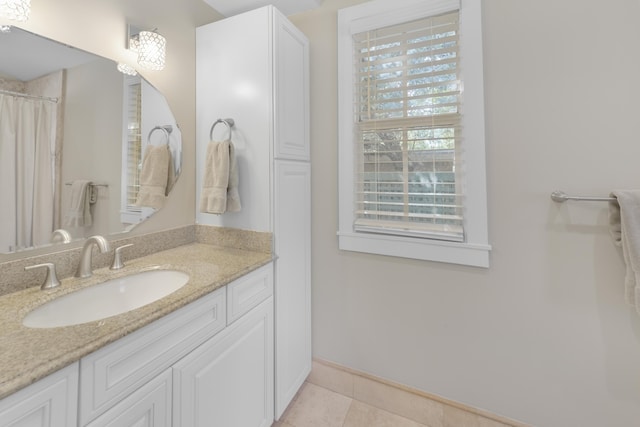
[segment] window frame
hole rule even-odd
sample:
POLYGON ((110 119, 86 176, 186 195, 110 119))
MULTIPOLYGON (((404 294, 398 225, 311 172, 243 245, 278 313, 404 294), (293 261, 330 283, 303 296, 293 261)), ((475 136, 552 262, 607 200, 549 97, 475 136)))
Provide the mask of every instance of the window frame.
POLYGON ((481 15, 481 2, 477 0, 374 0, 338 11, 338 141, 339 227, 338 233, 339 249, 344 250, 489 268, 489 254, 491 247, 488 242, 486 177, 484 111, 484 92, 481 15), (355 214, 354 180, 356 164, 354 144, 353 73, 353 49, 352 34, 415 20, 423 17, 445 13, 460 9, 460 58, 463 89, 461 105, 463 137, 463 147, 460 154, 463 171, 462 187, 464 196, 464 219, 465 241, 461 242, 358 232, 354 230, 355 214))

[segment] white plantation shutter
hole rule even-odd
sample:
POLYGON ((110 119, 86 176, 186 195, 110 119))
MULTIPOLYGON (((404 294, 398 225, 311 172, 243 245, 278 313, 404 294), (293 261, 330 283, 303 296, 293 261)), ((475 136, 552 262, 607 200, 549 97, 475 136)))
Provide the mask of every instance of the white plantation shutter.
POLYGON ((127 90, 127 134, 126 183, 126 208, 130 211, 140 211, 140 208, 135 206, 140 185, 140 168, 142 160, 141 110, 141 85, 139 81, 138 83, 128 85, 127 90))
POLYGON ((120 213, 120 221, 124 224, 137 224, 141 219, 141 208, 135 205, 140 186, 140 177, 142 157, 142 136, 141 132, 142 110, 142 91, 141 78, 137 76, 125 76, 123 87, 123 112, 122 159, 121 167, 122 171, 121 190, 120 213))
POLYGON ((355 194, 354 231, 428 238, 460 242, 464 241, 462 196, 457 171, 457 153, 462 142, 460 105, 461 87, 459 64, 459 15, 458 10, 405 23, 353 34, 354 76, 354 133, 356 166, 354 180, 355 194))

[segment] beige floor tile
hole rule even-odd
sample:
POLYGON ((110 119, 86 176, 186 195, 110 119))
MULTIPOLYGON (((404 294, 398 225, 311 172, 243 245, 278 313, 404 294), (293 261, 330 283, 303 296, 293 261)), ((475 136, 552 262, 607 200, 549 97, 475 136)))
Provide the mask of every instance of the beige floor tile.
POLYGON ((273 423, 271 427, 295 427, 288 424, 282 421, 278 421, 273 423))
POLYGON ((314 361, 312 365, 312 369, 307 381, 317 385, 339 393, 349 397, 353 397, 353 374, 332 367, 318 362, 314 361))
POLYGON ((446 405, 444 411, 444 426, 447 427, 511 427, 510 425, 497 421, 460 409, 446 405))
POLYGON ((337 393, 310 383, 305 383, 298 397, 286 411, 281 420, 285 426, 290 425, 293 427, 342 427, 351 403, 352 399, 337 393))
POLYGON ((412 420, 418 423, 426 425, 430 427, 443 427, 443 404, 439 402, 381 383, 358 376, 354 376, 354 399, 412 420))
POLYGON ((424 427, 424 425, 405 418, 357 401, 353 401, 347 415, 344 425, 344 427, 424 427))
POLYGON ((478 416, 478 427, 512 427, 508 424, 507 424, 489 419, 481 416, 478 416))

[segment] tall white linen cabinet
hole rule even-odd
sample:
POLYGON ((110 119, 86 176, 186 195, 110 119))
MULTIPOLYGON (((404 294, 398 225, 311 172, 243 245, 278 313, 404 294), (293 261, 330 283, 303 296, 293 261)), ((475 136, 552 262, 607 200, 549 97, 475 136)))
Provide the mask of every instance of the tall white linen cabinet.
MULTIPOLYGON (((196 202, 199 203, 202 186, 206 148, 209 141, 230 138, 234 146, 239 173, 239 191, 242 207, 240 212, 217 215, 197 212, 197 223, 273 233, 275 261, 274 276, 274 394, 266 397, 274 410, 275 420, 280 417, 310 372, 311 364, 310 212, 309 76, 309 46, 307 38, 272 5, 257 9, 196 28, 196 202), (217 120, 233 118, 235 125, 229 130, 224 123, 214 124, 217 120)), ((249 408, 237 408, 243 412, 249 408)))

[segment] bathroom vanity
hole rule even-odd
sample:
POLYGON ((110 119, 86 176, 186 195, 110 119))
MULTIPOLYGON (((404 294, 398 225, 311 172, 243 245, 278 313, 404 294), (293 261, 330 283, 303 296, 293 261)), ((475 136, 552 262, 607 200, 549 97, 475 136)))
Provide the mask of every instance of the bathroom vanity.
MULTIPOLYGON (((30 329, 21 325, 22 314, 43 300, 60 296, 32 289, 1 297, 3 299, 22 300, 22 307, 12 321, 9 315, 2 315, 3 329, 0 341, 3 345, 2 361, 14 360, 2 374, 1 393, 8 396, 0 401, 0 426, 132 426, 136 425, 175 426, 217 425, 224 426, 271 426, 274 417, 273 268, 270 254, 198 244, 192 244, 134 260, 120 274, 130 274, 150 266, 181 270, 190 275, 190 282, 171 295, 141 308, 97 322, 59 328, 30 329), (27 382, 44 369, 55 371, 10 395, 13 389, 27 382), (19 331, 26 337, 11 348, 4 347, 19 331)), ((85 285, 78 280, 68 279, 59 293, 67 293, 85 285)), ((113 274, 107 269, 96 270, 96 281, 113 274)))

